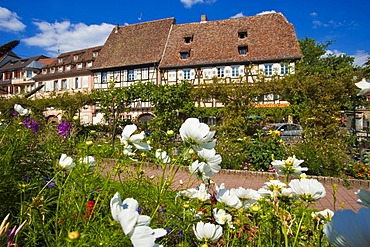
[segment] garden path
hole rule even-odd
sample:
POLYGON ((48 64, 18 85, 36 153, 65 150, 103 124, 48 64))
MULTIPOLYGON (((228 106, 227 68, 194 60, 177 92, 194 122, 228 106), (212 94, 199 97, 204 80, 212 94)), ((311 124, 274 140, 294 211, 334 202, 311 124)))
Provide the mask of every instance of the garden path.
MULTIPOLYGON (((311 177, 318 179, 324 186, 326 190, 326 196, 317 202, 316 203, 316 208, 322 210, 327 208, 333 210, 333 211, 341 209, 350 209, 356 211, 362 206, 357 203, 357 197, 355 193, 361 188, 369 190, 370 188, 370 181, 349 179, 347 180, 343 180, 338 178, 322 177, 311 177), (333 185, 337 184, 337 189, 335 197, 337 201, 334 201, 333 190, 333 185)), ((240 187, 249 188, 257 190, 263 186, 265 182, 271 179, 278 179, 275 174, 271 173, 253 172, 238 170, 221 170, 220 172, 214 175, 213 179, 216 184, 224 183, 227 189, 240 187)), ((174 178, 172 188, 178 190, 194 187, 200 184, 198 180, 193 176, 191 176, 185 167, 180 167, 174 178), (183 184, 179 183, 182 179, 183 184)), ((154 180, 160 177, 162 173, 162 169, 157 166, 148 166, 143 167, 144 173, 147 177, 150 177, 154 180)), ((168 175, 168 170, 166 170, 166 175, 168 175)))

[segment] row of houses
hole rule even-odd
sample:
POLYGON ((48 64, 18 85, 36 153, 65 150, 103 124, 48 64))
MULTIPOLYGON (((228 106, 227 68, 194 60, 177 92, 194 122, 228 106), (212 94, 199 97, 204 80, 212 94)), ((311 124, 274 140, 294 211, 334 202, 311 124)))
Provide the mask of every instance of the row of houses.
MULTIPOLYGON (((202 14, 200 22, 177 24, 174 18, 169 18, 122 26, 116 25, 111 32, 104 45, 60 54, 57 58, 48 58, 44 56, 38 56, 25 59, 20 58, 13 54, 8 54, 6 62, 0 63, 0 94, 13 95, 31 91, 39 86, 43 85, 35 97, 44 96, 54 92, 88 92, 92 90, 106 90, 110 82, 114 81, 116 87, 126 87, 139 81, 146 82, 154 82, 159 85, 168 84, 175 84, 187 79, 196 87, 210 82, 217 78, 226 83, 234 81, 246 83, 252 83, 255 78, 262 74, 268 76, 282 76, 294 72, 294 64, 302 55, 293 25, 289 23, 282 13, 272 13, 260 15, 222 20, 208 21, 206 16, 202 14)), ((82 121, 86 123, 98 123, 103 118, 97 109, 91 106, 86 106, 81 113, 82 121)), ((127 117, 138 118, 152 109, 147 101, 132 110, 127 117)), ((273 95, 265 95, 260 103, 270 106, 286 104, 280 98, 273 95)), ((221 106, 215 101, 209 99, 205 102, 197 102, 199 105, 213 107, 221 106)))

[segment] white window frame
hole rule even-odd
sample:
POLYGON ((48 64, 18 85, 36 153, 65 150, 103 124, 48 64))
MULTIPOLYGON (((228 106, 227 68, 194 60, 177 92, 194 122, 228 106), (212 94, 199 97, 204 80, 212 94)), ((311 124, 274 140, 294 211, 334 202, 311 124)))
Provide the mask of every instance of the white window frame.
POLYGON ((225 76, 225 71, 224 67, 218 67, 217 70, 217 76, 220 78, 224 78, 225 76))
POLYGON ((130 69, 129 71, 128 69, 127 76, 127 81, 134 81, 135 79, 135 70, 134 69, 130 69))
POLYGON ((284 63, 279 66, 281 66, 280 69, 280 73, 281 75, 285 75, 290 74, 290 69, 289 64, 285 63, 284 63))
POLYGON ((186 80, 190 80, 191 78, 191 69, 183 69, 183 79, 186 80))
POLYGON ((265 64, 264 67, 264 74, 269 76, 270 75, 274 74, 273 73, 273 65, 271 64, 265 64))
POLYGON ((142 80, 148 80, 149 78, 149 72, 148 68, 142 68, 142 70, 141 74, 142 80))
POLYGON ((238 77, 239 75, 239 67, 235 66, 232 66, 231 69, 231 76, 234 77, 238 77))

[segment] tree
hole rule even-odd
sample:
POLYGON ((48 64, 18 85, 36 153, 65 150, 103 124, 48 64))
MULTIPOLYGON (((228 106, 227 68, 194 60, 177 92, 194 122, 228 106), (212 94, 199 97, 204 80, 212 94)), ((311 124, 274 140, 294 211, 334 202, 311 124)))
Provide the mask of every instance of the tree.
POLYGON ((155 116, 150 123, 150 127, 160 131, 175 130, 179 128, 181 123, 180 116, 185 116, 191 113, 194 109, 194 103, 192 97, 192 86, 188 81, 184 81, 180 83, 175 85, 161 85, 150 88, 151 93, 150 94, 149 100, 154 107, 153 112, 155 116))
POLYGON ((100 110, 104 115, 105 120, 108 124, 111 135, 111 139, 112 145, 114 145, 118 127, 121 123, 120 119, 122 119, 124 112, 129 110, 130 106, 134 100, 141 97, 137 94, 137 90, 134 90, 133 86, 119 88, 115 88, 115 81, 110 81, 108 90, 94 90, 92 93, 92 97, 99 106, 100 110))
POLYGON ((369 81, 370 77, 370 57, 368 57, 367 62, 365 62, 363 69, 363 73, 364 77, 368 79, 369 81))
POLYGON ((337 134, 337 130, 339 125, 340 110, 351 108, 353 103, 353 99, 357 92, 354 83, 354 76, 358 73, 353 64, 354 58, 344 55, 326 55, 325 49, 332 43, 321 44, 310 38, 299 40, 303 55, 302 61, 296 62, 295 73, 287 76, 281 80, 274 80, 270 82, 269 87, 282 95, 285 100, 289 101, 294 115, 307 131, 312 130, 313 135, 320 135, 324 137, 329 137, 337 134))

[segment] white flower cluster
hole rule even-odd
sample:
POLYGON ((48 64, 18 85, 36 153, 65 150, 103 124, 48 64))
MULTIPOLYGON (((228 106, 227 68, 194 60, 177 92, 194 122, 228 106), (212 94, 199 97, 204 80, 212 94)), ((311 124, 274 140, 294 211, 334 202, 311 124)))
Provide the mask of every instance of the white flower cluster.
MULTIPOLYGON (((76 164, 73 160, 72 157, 65 155, 67 154, 62 154, 59 161, 59 166, 67 170, 70 170, 77 165, 76 164)), ((82 163, 89 165, 92 169, 93 168, 96 166, 96 162, 94 157, 92 156, 87 156, 85 157, 80 159, 79 162, 82 163)))
POLYGON ((200 123, 198 119, 194 118, 188 118, 182 125, 180 129, 180 135, 183 141, 191 146, 197 152, 199 159, 195 160, 189 167, 190 174, 196 174, 201 180, 205 181, 212 177, 214 174, 219 172, 221 168, 220 166, 222 159, 220 155, 216 153, 214 148, 216 144, 216 140, 214 139, 215 131, 210 131, 209 126, 203 123, 200 123))
POLYGON ((137 126, 134 124, 130 125, 126 125, 123 130, 120 139, 121 142, 124 146, 124 154, 127 155, 134 155, 134 149, 140 150, 143 151, 147 151, 151 149, 151 148, 148 143, 144 141, 145 136, 144 132, 142 132, 138 134, 132 134, 137 130, 137 126))
POLYGON ((115 221, 119 222, 125 234, 129 236, 132 243, 134 247, 147 247, 160 246, 155 243, 155 239, 165 236, 167 232, 163 228, 155 229, 150 228, 150 217, 146 215, 140 215, 138 211, 138 203, 135 199, 131 198, 126 198, 123 202, 120 195, 118 192, 111 198, 110 204, 111 212, 112 216, 115 221))
POLYGON ((299 160, 293 155, 292 157, 288 157, 288 159, 284 160, 275 160, 271 162, 271 165, 276 169, 276 173, 281 176, 287 176, 292 174, 295 175, 299 175, 303 172, 301 171, 306 171, 309 169, 305 167, 301 167, 300 164, 304 162, 304 160, 299 160))

